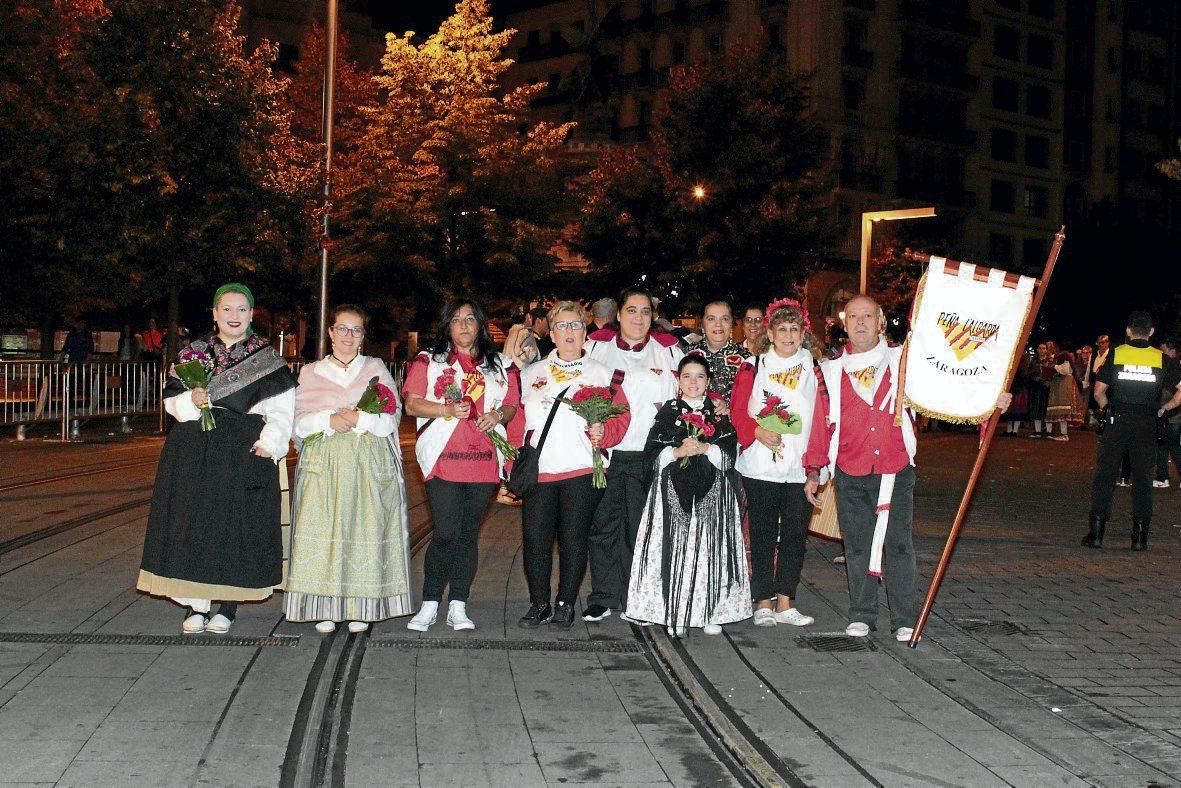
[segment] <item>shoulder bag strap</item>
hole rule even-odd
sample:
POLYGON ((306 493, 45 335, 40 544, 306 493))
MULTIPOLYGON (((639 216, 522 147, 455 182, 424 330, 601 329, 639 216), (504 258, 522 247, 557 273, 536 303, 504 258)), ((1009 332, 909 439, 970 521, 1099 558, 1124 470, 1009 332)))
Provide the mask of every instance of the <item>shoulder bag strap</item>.
POLYGON ((562 400, 571 387, 567 387, 556 397, 549 413, 536 449, 539 455, 544 445, 557 410, 562 400))

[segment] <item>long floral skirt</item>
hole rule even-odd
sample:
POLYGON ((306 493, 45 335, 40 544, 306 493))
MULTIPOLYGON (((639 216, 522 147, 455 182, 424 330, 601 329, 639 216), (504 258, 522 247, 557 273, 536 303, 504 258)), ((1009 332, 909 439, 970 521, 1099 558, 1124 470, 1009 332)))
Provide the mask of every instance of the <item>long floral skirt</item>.
POLYGON ((399 460, 389 439, 349 432, 333 435, 303 449, 299 460, 293 506, 293 532, 284 606, 286 617, 293 621, 377 621, 412 612, 409 588, 408 537, 405 501, 405 484, 399 460))

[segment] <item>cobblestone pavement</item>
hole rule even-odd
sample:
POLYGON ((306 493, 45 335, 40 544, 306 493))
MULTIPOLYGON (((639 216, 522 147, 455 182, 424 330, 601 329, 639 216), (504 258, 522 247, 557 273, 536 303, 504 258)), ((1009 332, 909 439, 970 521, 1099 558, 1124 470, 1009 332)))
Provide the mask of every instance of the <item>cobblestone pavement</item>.
MULTIPOLYGON (((1119 489, 1104 551, 1082 549, 1095 437, 1081 433, 1067 443, 999 438, 923 644, 913 651, 879 630, 871 652, 818 651, 803 636, 842 632, 847 602, 844 567, 830 563, 838 545, 812 540, 798 605, 818 620, 809 628, 729 626, 721 638, 695 634, 668 646, 684 657, 707 692, 793 785, 1172 785, 1181 771, 1181 623, 1175 565, 1181 554, 1181 492, 1159 489, 1148 554, 1130 552, 1129 491, 1119 489)), ((375 626, 357 665, 344 782, 353 785, 735 784, 742 781, 698 719, 641 653, 610 653, 615 646, 636 645, 635 633, 616 617, 562 634, 514 627, 527 599, 520 563, 519 510, 493 506, 482 536, 480 568, 469 609, 480 629, 456 634, 440 624, 421 637, 396 620, 375 626)), ((279 599, 243 607, 234 634, 300 636, 294 647, 233 648, 0 642, 0 781, 68 785, 275 785, 291 748, 289 736, 322 639, 310 627, 282 622, 279 599)), ((175 634, 176 609, 133 591, 145 511, 118 511, 120 501, 141 498, 153 471, 146 463, 118 476, 84 475, 62 486, 0 493, 0 640, 12 633, 175 634), (113 511, 106 519, 23 546, 18 541, 45 522, 67 521, 95 508, 113 511)), ((971 463, 974 435, 933 434, 921 437, 916 527, 920 574, 933 570, 971 463)), ((44 461, 86 470, 154 455, 158 442, 95 447, 0 445, 0 462, 16 482, 39 475, 44 461)), ((412 526, 426 519, 420 484, 411 480, 412 526)))
MULTIPOLYGON (((997 441, 924 640, 917 650, 907 649, 882 628, 875 637, 876 652, 818 654, 798 647, 800 634, 843 631, 848 600, 844 567, 830 563, 840 548, 812 539, 798 606, 818 619, 808 630, 731 626, 728 645, 702 638, 688 640, 686 649, 758 733, 811 784, 998 784, 1166 785, 1181 775, 1181 620, 1176 567, 1181 548, 1175 523, 1181 522, 1181 498, 1175 488, 1156 491, 1156 518, 1147 555, 1130 549, 1130 491, 1119 489, 1104 551, 1082 548, 1096 438, 1085 432, 1064 443, 1010 437, 997 441), (745 688, 734 678, 743 667, 758 669, 758 681, 745 688)), ((916 549, 924 584, 937 562, 970 469, 974 435, 934 434, 921 438, 916 499, 916 549)))

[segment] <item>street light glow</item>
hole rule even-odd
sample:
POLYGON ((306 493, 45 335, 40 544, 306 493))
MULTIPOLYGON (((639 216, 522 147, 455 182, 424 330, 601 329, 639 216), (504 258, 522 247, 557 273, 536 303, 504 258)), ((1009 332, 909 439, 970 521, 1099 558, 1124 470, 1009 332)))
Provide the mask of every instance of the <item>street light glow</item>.
POLYGON ((701 185, 699 184, 694 186, 692 192, 695 199, 699 201, 704 199, 706 196, 706 189, 701 185))

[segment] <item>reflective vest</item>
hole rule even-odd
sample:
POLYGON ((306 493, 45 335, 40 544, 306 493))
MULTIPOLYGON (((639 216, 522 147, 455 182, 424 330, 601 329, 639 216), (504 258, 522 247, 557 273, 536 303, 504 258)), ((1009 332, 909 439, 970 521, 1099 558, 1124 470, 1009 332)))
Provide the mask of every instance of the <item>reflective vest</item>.
POLYGON ((1113 368, 1108 396, 1112 402, 1117 404, 1147 407, 1155 411, 1159 406, 1164 385, 1164 355, 1159 349, 1151 347, 1140 347, 1124 344, 1115 348, 1113 355, 1113 368))

